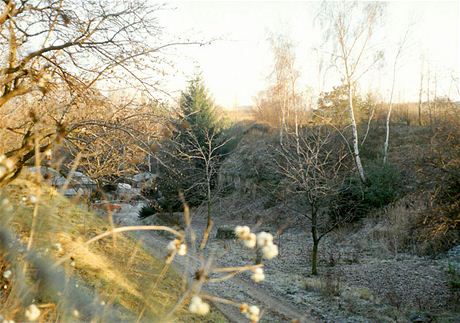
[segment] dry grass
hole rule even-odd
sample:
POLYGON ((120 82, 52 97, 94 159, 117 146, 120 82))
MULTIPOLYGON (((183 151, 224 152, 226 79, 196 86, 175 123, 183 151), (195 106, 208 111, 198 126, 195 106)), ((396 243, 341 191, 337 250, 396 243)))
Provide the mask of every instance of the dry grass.
MULTIPOLYGON (((160 277, 160 273, 164 267, 163 260, 152 257, 138 242, 123 234, 118 234, 114 237, 108 237, 88 246, 83 243, 89 239, 110 229, 110 221, 87 211, 58 194, 55 190, 27 178, 21 178, 10 184, 4 191, 15 210, 8 216, 2 215, 2 225, 8 220, 9 225, 26 246, 29 242, 35 205, 27 199, 32 195, 40 194, 33 241, 31 243, 32 249, 38 253, 45 254, 52 259, 57 260, 61 257, 70 253, 72 258, 63 265, 67 274, 93 289, 106 304, 112 304, 121 310, 128 320, 135 320, 141 311, 145 308, 142 318, 146 321, 154 321, 159 319, 171 309, 179 298, 181 293, 182 278, 172 270, 168 270, 164 276, 160 277), (156 288, 151 287, 158 281, 156 288)), ((18 301, 8 296, 14 294, 4 292, 0 297, 0 314, 9 319, 21 320, 23 313, 18 301)), ((59 300, 48 299, 46 321, 59 320, 59 300)), ((196 318, 187 313, 185 309, 181 309, 175 321, 186 322, 193 322, 196 318)), ((205 318, 207 322, 223 321, 222 315, 215 312, 205 318)), ((12 267, 2 258, 0 262, 1 271, 12 267)), ((10 288, 14 288, 13 280, 10 288)), ((28 277, 34 276, 29 272, 28 277)))

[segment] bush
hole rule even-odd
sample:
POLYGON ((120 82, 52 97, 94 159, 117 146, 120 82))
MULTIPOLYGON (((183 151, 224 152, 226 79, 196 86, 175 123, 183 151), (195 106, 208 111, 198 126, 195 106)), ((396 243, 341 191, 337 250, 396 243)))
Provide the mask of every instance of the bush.
POLYGON ((144 206, 139 210, 138 216, 140 219, 144 219, 148 217, 157 213, 157 209, 154 206, 148 205, 144 206))
POLYGON ((448 267, 447 272, 449 276, 449 283, 452 289, 456 290, 460 290, 460 272, 456 267, 455 265, 449 263, 448 267))
POLYGON ((356 220, 365 217, 369 211, 383 207, 395 201, 400 195, 402 188, 401 179, 401 175, 397 168, 389 164, 371 164, 367 170, 367 174, 369 182, 367 185, 362 184, 358 176, 354 175, 346 179, 334 202, 333 215, 335 221, 346 218, 352 220, 356 220))
POLYGON ((429 207, 424 214, 424 218, 419 221, 416 225, 415 235, 419 237, 419 245, 424 247, 420 248, 422 254, 434 254, 448 250, 460 242, 460 123, 460 119, 457 112, 456 116, 451 116, 450 120, 438 123, 430 140, 430 148, 419 161, 424 188, 431 192, 429 197, 430 203, 429 207))

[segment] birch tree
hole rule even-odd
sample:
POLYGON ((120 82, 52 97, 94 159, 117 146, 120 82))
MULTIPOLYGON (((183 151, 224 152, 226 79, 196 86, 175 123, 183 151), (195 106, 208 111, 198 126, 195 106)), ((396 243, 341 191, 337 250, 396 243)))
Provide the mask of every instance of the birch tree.
POLYGON ((393 63, 391 88, 390 92, 389 105, 386 118, 386 135, 384 144, 383 163, 387 163, 388 157, 388 151, 390 135, 390 121, 393 105, 393 100, 394 90, 396 82, 398 63, 402 53, 405 44, 409 33, 409 27, 405 33, 403 37, 399 43, 393 63))
POLYGON ((272 35, 270 38, 270 42, 274 57, 274 68, 272 74, 275 83, 272 90, 274 100, 277 104, 279 111, 279 126, 280 134, 279 138, 281 146, 283 143, 283 139, 288 130, 288 124, 292 112, 294 115, 294 119, 296 132, 298 132, 298 110, 299 96, 296 92, 296 83, 300 75, 299 71, 295 67, 296 58, 295 55, 295 48, 291 40, 286 35, 272 35))
POLYGON ((423 105, 422 99, 423 91, 424 73, 424 59, 422 56, 421 61, 420 80, 419 93, 418 112, 418 122, 419 126, 422 126, 422 103, 423 105))
POLYGON ((353 156, 360 178, 363 183, 367 183, 367 179, 360 156, 358 132, 354 109, 353 99, 358 80, 383 58, 383 52, 375 50, 371 46, 376 27, 383 12, 383 5, 377 2, 369 3, 350 2, 340 1, 342 2, 325 3, 323 9, 322 21, 325 22, 326 35, 331 45, 331 57, 341 76, 343 84, 346 86, 348 97, 348 108, 350 123, 352 131, 352 142, 353 156))

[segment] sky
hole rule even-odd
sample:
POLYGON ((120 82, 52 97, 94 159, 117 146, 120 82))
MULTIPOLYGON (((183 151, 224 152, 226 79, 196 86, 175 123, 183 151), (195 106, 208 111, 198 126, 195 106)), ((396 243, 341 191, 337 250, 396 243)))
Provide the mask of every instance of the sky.
MULTIPOLYGON (((206 46, 182 46, 171 50, 168 54, 174 63, 175 71, 166 84, 168 91, 178 93, 186 87, 187 80, 197 73, 201 73, 212 97, 217 104, 229 108, 253 104, 256 95, 270 85, 269 75, 273 67, 273 56, 268 39, 270 33, 287 35, 296 47, 296 66, 301 74, 297 87, 301 89, 309 89, 316 94, 321 90, 327 90, 340 81, 336 75, 327 75, 324 86, 319 86, 315 49, 320 45, 323 36, 315 18, 321 5, 320 1, 306 2, 282 1, 211 1, 207 2, 191 1, 171 1, 158 19, 167 35, 183 39, 213 41, 206 46)), ((460 7, 458 1, 389 1, 387 5, 383 24, 375 38, 385 49, 385 65, 368 73, 360 81, 360 90, 365 91, 378 91, 384 99, 388 98, 392 75, 392 66, 398 43, 409 27, 409 37, 405 44, 397 69, 395 101, 418 101, 421 67, 427 75, 429 69, 432 82, 436 75, 437 95, 448 95, 456 100, 460 99, 458 80, 460 69, 460 7)))

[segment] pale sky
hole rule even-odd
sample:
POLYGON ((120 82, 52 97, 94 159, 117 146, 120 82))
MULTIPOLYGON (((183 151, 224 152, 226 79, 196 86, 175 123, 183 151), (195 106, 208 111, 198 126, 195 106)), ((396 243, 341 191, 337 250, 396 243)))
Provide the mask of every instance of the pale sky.
MULTIPOLYGON (((177 48, 169 52, 171 58, 175 63, 176 71, 167 86, 169 91, 179 91, 185 88, 187 79, 200 71, 211 94, 217 104, 227 107, 242 105, 252 105, 254 96, 269 85, 268 79, 273 63, 273 58, 267 38, 270 32, 287 34, 296 46, 297 66, 302 74, 297 87, 318 89, 317 66, 314 49, 322 38, 319 28, 315 27, 314 20, 321 2, 219 1, 206 2, 190 1, 168 2, 169 10, 163 11, 160 21, 168 35, 179 36, 183 39, 204 40, 217 39, 209 45, 177 48)), ((378 36, 385 45, 386 65, 379 71, 374 71, 360 81, 362 91, 377 90, 385 97, 390 85, 392 60, 396 52, 395 47, 409 25, 411 37, 406 44, 397 74, 395 100, 418 100, 418 89, 420 80, 421 56, 425 57, 425 70, 430 69, 432 78, 436 75, 438 87, 438 95, 449 95, 455 99, 459 99, 458 82, 460 67, 460 9, 458 1, 389 1, 386 13, 385 23, 378 36), (452 74, 457 78, 457 83, 452 82, 452 74)), ((332 85, 338 85, 336 77, 329 75, 325 90, 332 85)))

